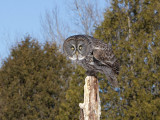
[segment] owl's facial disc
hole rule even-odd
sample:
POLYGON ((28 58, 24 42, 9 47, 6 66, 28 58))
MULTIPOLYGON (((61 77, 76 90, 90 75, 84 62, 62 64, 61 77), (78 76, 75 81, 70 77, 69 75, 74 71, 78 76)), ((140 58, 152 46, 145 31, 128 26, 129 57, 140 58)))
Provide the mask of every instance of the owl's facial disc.
POLYGON ((82 55, 82 50, 81 52, 82 48, 83 50, 82 45, 70 44, 70 48, 69 48, 71 52, 72 53, 68 56, 69 58, 70 59, 74 61, 78 61, 79 59, 79 61, 84 59, 86 57, 82 55))

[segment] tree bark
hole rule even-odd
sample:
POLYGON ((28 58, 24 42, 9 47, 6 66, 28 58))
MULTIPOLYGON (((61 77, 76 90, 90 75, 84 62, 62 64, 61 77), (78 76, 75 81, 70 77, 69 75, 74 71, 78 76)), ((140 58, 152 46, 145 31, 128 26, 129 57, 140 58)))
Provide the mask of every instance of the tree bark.
POLYGON ((96 77, 92 76, 88 76, 85 78, 84 93, 84 103, 79 103, 80 109, 81 110, 80 115, 80 120, 100 120, 101 110, 100 101, 99 92, 98 79, 96 77))

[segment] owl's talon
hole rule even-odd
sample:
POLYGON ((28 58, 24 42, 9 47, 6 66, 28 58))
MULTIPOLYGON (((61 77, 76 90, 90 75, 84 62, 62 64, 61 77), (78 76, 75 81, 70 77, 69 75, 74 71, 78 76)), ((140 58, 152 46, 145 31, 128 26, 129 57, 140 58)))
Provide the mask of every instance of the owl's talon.
POLYGON ((92 71, 86 71, 86 75, 89 76, 95 76, 96 78, 96 72, 92 71))

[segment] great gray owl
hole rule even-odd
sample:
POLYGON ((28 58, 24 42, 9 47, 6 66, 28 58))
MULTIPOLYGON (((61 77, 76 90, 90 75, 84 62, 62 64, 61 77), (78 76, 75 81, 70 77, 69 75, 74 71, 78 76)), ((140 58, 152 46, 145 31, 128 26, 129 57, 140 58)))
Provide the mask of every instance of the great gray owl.
POLYGON ((101 41, 90 36, 84 35, 75 35, 68 38, 64 41, 63 48, 64 52, 70 60, 77 61, 82 67, 86 69, 88 74, 92 76, 95 75, 96 72, 99 72, 105 74, 107 78, 112 85, 116 87, 117 85, 117 78, 116 78, 119 72, 119 63, 112 50, 111 45, 105 43, 101 41))

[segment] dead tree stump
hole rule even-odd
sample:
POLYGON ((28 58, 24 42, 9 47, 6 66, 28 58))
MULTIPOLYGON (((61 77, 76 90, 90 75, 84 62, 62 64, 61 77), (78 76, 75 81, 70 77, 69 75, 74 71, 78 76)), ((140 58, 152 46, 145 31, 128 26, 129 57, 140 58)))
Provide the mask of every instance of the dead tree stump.
POLYGON ((80 109, 81 110, 80 115, 80 120, 100 120, 101 110, 100 101, 99 92, 98 79, 96 77, 92 76, 88 76, 85 78, 84 93, 84 103, 79 103, 80 109))

